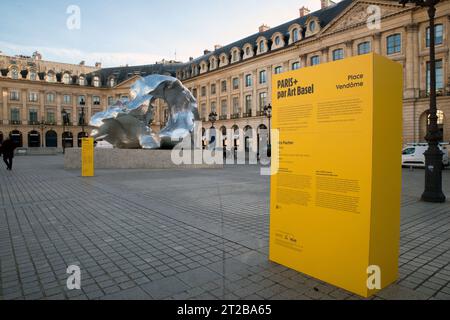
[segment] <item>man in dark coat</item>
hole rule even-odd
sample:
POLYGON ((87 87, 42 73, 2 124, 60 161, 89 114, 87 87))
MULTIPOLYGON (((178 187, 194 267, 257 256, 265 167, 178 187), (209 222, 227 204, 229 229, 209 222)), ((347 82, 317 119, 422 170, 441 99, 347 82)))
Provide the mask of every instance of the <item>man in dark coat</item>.
POLYGON ((12 140, 10 136, 9 138, 5 140, 1 146, 1 152, 0 152, 3 156, 4 161, 7 166, 7 170, 12 170, 13 159, 14 155, 14 151, 17 147, 13 140, 12 140))

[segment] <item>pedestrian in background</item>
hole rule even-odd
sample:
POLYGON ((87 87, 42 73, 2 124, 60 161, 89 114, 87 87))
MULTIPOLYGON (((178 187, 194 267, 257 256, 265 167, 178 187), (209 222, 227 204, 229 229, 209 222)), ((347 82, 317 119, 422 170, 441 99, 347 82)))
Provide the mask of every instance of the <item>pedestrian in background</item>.
POLYGON ((13 159, 14 157, 14 152, 17 147, 15 143, 12 139, 11 135, 6 139, 1 146, 0 150, 0 154, 4 155, 3 156, 3 160, 7 166, 7 170, 12 170, 13 159))

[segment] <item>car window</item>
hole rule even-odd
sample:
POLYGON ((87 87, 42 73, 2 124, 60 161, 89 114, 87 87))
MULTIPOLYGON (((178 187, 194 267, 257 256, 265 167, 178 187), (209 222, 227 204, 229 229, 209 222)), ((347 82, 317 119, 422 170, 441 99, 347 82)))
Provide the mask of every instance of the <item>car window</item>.
POLYGON ((404 150, 402 154, 405 155, 411 155, 415 153, 415 148, 408 148, 404 150))

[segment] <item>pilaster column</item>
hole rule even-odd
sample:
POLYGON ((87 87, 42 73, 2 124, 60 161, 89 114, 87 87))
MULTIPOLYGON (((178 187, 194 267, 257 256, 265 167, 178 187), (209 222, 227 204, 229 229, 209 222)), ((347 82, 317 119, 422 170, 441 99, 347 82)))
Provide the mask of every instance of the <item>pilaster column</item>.
POLYGON ((78 122, 78 112, 77 108, 78 100, 78 96, 74 94, 72 100, 71 120, 73 125, 76 125, 78 122))
POLYGON ((381 45, 381 32, 380 32, 373 34, 373 52, 380 55, 382 54, 381 45))
POLYGON ((418 84, 419 80, 418 59, 419 54, 418 49, 418 23, 413 23, 406 26, 407 42, 407 47, 409 48, 406 52, 406 81, 405 86, 406 84, 405 98, 412 98, 416 97, 416 92, 418 89, 418 84))
POLYGON ((351 41, 346 41, 345 44, 345 58, 350 57, 354 56, 353 55, 353 40, 349 40, 351 41))
POLYGON ((329 58, 328 60, 329 49, 328 47, 321 49, 321 54, 320 63, 324 63, 328 62, 329 58))
POLYGON ((257 72, 256 70, 252 72, 253 80, 252 86, 253 90, 251 105, 251 114, 252 116, 256 116, 257 108, 257 72))
POLYGON ((55 118, 57 125, 62 125, 62 118, 61 113, 62 109, 61 104, 62 106, 62 95, 61 93, 57 93, 56 98, 57 107, 56 108, 56 116, 55 118))
MULTIPOLYGON (((267 83, 268 89, 267 102, 265 103, 270 104, 272 103, 272 77, 273 67, 274 66, 270 65, 268 70, 267 71, 267 83)), ((304 67, 306 66, 305 64, 304 67)))
POLYGON ((22 108, 21 119, 23 124, 27 124, 28 119, 27 100, 27 90, 25 89, 23 89, 19 91, 22 104, 22 108))
POLYGON ((7 88, 2 88, 0 92, 1 92, 2 96, 2 112, 3 124, 9 124, 10 119, 8 113, 9 106, 8 105, 8 92, 7 88))
POLYGON ((92 114, 93 96, 91 95, 86 95, 85 117, 85 121, 87 125, 88 124, 90 120, 92 114))
POLYGON ((246 75, 245 73, 240 73, 242 74, 239 74, 239 98, 240 112, 241 117, 242 115, 245 110, 245 95, 244 90, 246 83, 245 79, 246 75))

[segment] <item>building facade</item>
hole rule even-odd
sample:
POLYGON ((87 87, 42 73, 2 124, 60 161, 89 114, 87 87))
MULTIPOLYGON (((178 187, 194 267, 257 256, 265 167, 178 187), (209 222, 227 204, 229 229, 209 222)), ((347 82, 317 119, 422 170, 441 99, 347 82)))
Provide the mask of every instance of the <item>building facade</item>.
MULTIPOLYGON (((385 56, 403 65, 404 73, 403 142, 423 142, 428 122, 429 94, 429 45, 428 16, 426 10, 410 6, 403 7, 396 1, 372 0, 344 0, 336 4, 323 0, 321 10, 312 13, 305 7, 300 9, 298 18, 274 28, 262 25, 255 34, 225 46, 217 46, 211 51, 205 50, 203 55, 184 63, 165 61, 152 65, 103 69, 99 66, 67 65, 40 61, 34 57, 29 58, 0 56, 0 89, 2 96, 0 103, 0 139, 8 133, 22 134, 22 146, 27 147, 37 146, 37 135, 42 146, 61 146, 63 135, 70 145, 75 145, 83 127, 79 126, 81 100, 85 101, 85 110, 87 118, 96 112, 101 111, 118 98, 126 98, 131 84, 139 77, 156 73, 176 76, 188 87, 197 99, 199 111, 205 129, 212 127, 207 118, 212 111, 219 115, 215 126, 219 131, 232 130, 252 133, 270 126, 264 114, 264 106, 271 104, 271 79, 274 74, 372 52, 385 56), (61 114, 64 109, 68 113, 71 121, 64 127, 61 114), (372 23, 378 12, 381 18, 379 29, 372 23)), ((437 7, 436 27, 437 81, 439 127, 443 132, 444 141, 450 141, 450 81, 449 77, 450 55, 448 38, 450 25, 450 0, 443 0, 437 7)), ((156 132, 163 126, 167 118, 167 113, 163 102, 158 102, 152 127, 156 132)))

